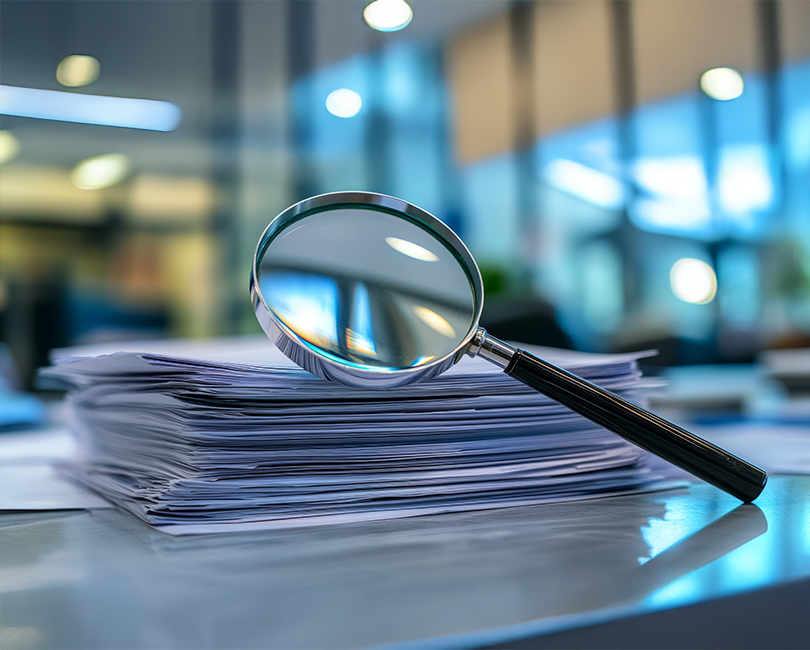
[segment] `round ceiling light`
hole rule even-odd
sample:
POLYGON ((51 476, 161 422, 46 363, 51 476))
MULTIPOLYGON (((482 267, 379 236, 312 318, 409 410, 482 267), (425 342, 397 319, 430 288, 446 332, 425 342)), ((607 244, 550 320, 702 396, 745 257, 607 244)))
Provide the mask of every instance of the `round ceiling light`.
POLYGON ((331 92, 327 97, 326 102, 326 109, 333 115, 343 118, 349 118, 355 116, 360 110, 362 106, 362 100, 359 94, 352 90, 343 88, 331 92))
POLYGON ((704 261, 693 258, 684 258, 677 261, 673 266, 670 273, 670 282, 673 293, 680 299, 686 302, 696 304, 707 304, 714 299, 717 289, 717 282, 715 273, 712 267, 704 261))
POLYGON ((363 17, 366 23, 372 28, 378 31, 389 32, 400 30, 404 28, 411 22, 413 15, 410 5, 404 0, 376 0, 366 6, 363 12, 363 17))
POLYGON ((77 188, 87 190, 94 190, 109 187, 118 183, 126 177, 130 170, 131 165, 129 160, 126 156, 119 154, 109 154, 87 159, 77 164, 71 174, 71 180, 77 188))
POLYGON ((13 134, 6 130, 0 130, 0 164, 10 163, 18 154, 20 149, 19 142, 13 134))
POLYGON ((99 77, 100 71, 100 65, 98 60, 92 56, 84 55, 71 55, 66 57, 59 63, 56 73, 56 77, 59 83, 65 86, 72 87, 78 87, 87 85, 93 82, 99 77))
POLYGON ((725 101, 737 98, 743 93, 744 87, 744 83, 742 75, 737 71, 731 68, 723 67, 707 70, 701 77, 700 82, 700 86, 703 92, 710 97, 717 100, 725 101))

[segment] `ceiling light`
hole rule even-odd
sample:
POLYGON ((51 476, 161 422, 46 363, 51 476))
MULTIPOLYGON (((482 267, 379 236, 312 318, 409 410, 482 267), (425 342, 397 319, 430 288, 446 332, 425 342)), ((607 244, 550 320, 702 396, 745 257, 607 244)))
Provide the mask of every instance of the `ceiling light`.
POLYGON ((8 130, 2 130, 0 133, 0 164, 10 163, 18 154, 20 149, 18 140, 8 130))
POLYGON ((56 71, 56 77, 60 84, 71 87, 78 87, 87 85, 93 82, 99 77, 100 69, 100 65, 98 60, 91 56, 83 55, 71 55, 64 58, 59 64, 56 71))
POLYGON ((141 99, 114 97, 0 85, 0 114, 12 116, 159 131, 173 131, 181 120, 181 111, 177 106, 169 102, 141 99))
POLYGON ((372 28, 379 31, 388 32, 400 30, 404 28, 411 22, 413 15, 412 9, 405 0, 376 0, 366 6, 363 12, 363 17, 366 23, 372 28))
POLYGON ((355 116, 360 110, 362 106, 362 100, 359 94, 349 89, 343 88, 334 91, 329 94, 326 100, 326 107, 329 112, 337 117, 348 118, 355 116))
POLYGON ((129 172, 131 166, 128 158, 120 154, 109 154, 88 159, 77 164, 71 174, 71 180, 76 187, 86 190, 100 189, 114 185, 123 180, 129 172))
POLYGON ((709 264, 700 260, 692 258, 683 258, 674 264, 670 273, 670 281, 673 292, 678 298, 688 303, 703 304, 711 302, 716 295, 717 285, 715 272, 709 264))
POLYGON ((744 89, 744 84, 742 76, 739 72, 733 69, 725 67, 711 69, 705 72, 701 77, 700 82, 700 86, 704 93, 710 97, 717 100, 724 101, 734 99, 740 96, 744 89))

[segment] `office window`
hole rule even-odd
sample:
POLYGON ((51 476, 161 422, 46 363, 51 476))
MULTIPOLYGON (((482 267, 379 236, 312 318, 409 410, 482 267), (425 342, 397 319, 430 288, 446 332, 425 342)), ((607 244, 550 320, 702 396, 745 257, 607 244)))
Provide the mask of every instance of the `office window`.
MULTIPOLYGON (((348 189, 369 189, 369 170, 365 152, 367 135, 370 127, 371 112, 369 97, 371 83, 368 57, 363 54, 323 68, 298 80, 291 89, 292 118, 296 126, 296 144, 307 182, 316 187, 318 192, 338 191, 348 189), (350 116, 345 112, 340 116, 327 109, 327 100, 336 91, 350 91, 356 94, 361 103, 358 111, 350 116)), ((340 113, 340 105, 331 109, 340 113)))
POLYGON ((638 108, 633 117, 633 141, 635 157, 629 171, 629 182, 634 185, 636 198, 629 207, 629 214, 634 223, 641 229, 704 239, 712 238, 713 228, 708 183, 701 139, 701 118, 699 98, 695 95, 687 95, 638 108))

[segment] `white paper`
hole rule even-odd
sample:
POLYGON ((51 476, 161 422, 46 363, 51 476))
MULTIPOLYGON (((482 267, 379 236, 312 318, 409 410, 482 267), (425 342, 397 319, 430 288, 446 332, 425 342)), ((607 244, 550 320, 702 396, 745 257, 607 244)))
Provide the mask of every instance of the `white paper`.
POLYGON ((55 427, 47 429, 0 434, 0 465, 27 464, 47 464, 72 458, 76 451, 76 442, 66 427, 55 427))
POLYGON ((33 510, 94 509, 114 507, 110 502, 68 480, 54 469, 54 465, 73 459, 77 449, 75 439, 65 427, 43 430, 0 434, 0 510, 26 511, 33 510))
POLYGON ((797 474, 810 474, 810 427, 758 422, 754 421, 746 423, 739 423, 697 427, 691 428, 695 434, 706 439, 770 473, 797 474))
POLYGON ((58 510, 83 509, 97 509, 114 507, 111 503, 57 474, 53 466, 49 464, 39 464, 35 465, 0 465, 0 510, 7 511, 58 510))

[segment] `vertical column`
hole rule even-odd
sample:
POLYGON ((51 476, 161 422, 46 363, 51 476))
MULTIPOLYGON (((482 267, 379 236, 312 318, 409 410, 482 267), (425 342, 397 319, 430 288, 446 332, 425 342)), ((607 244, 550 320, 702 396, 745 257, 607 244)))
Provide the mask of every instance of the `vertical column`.
POLYGON ((622 180, 625 198, 621 224, 616 234, 618 246, 623 259, 625 314, 631 313, 639 308, 640 294, 638 262, 635 253, 638 232, 629 219, 630 206, 636 198, 636 188, 632 178, 632 167, 636 154, 636 147, 633 120, 633 112, 637 101, 633 23, 633 0, 611 0, 610 8, 616 91, 616 107, 622 180))
POLYGON ((211 137, 213 153, 212 170, 212 180, 217 193, 216 207, 212 224, 212 230, 221 251, 221 261, 224 278, 218 297, 222 304, 221 327, 230 333, 238 328, 244 295, 232 288, 242 286, 236 273, 240 267, 239 252, 240 211, 239 198, 239 168, 238 149, 240 129, 239 97, 240 93, 240 17, 242 6, 241 0, 214 0, 211 5, 211 92, 211 137))
POLYGON ((368 54, 368 64, 365 71, 368 76, 367 97, 363 98, 368 107, 367 127, 364 131, 364 157, 366 164, 366 177, 369 189, 376 192, 391 193, 391 160, 390 149, 391 127, 390 118, 385 105, 385 92, 383 87, 385 75, 382 46, 378 33, 374 32, 371 37, 375 39, 374 45, 368 54))
MULTIPOLYGON (((536 241, 531 232, 537 227, 535 221, 538 217, 537 184, 536 180, 534 143, 537 138, 537 108, 534 101, 536 94, 534 89, 535 81, 533 42, 535 37, 534 22, 535 3, 529 0, 512 0, 509 6, 509 35, 512 75, 513 137, 512 150, 514 158, 517 207, 517 225, 519 240, 516 244, 521 246, 520 241, 536 241)), ((532 251, 523 249, 515 252, 520 255, 520 265, 513 279, 521 293, 530 291, 534 263, 532 251)))
POLYGON ((774 197, 773 212, 781 216, 782 209, 784 205, 784 194, 786 187, 786 173, 782 137, 782 123, 783 109, 781 79, 782 56, 779 31, 780 17, 780 0, 757 0, 757 12, 761 52, 761 59, 766 90, 768 137, 770 148, 770 170, 774 177, 774 197))
MULTIPOLYGON (((287 87, 292 90, 294 82, 314 68, 315 37, 314 32, 314 7, 313 0, 287 0, 287 87)), ((318 193, 317 184, 303 154, 307 151, 311 136, 311 127, 312 121, 310 111, 314 110, 314 98, 308 98, 299 106, 293 107, 291 102, 287 102, 290 109, 289 147, 292 157, 291 161, 292 171, 292 188, 295 202, 318 193)))

